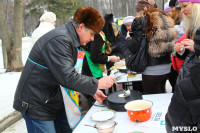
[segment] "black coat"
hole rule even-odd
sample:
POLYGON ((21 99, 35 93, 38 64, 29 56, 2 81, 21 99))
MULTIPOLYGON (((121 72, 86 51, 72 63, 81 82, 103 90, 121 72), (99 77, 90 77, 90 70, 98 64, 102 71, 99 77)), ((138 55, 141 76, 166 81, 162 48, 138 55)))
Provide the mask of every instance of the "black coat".
POLYGON ((98 80, 94 78, 82 75, 77 73, 74 68, 77 58, 77 49, 80 45, 79 39, 73 26, 71 22, 68 22, 67 24, 57 28, 49 32, 43 36, 36 42, 29 55, 29 58, 33 61, 27 60, 27 61, 18 84, 14 99, 14 103, 13 107, 20 112, 24 114, 26 113, 30 118, 38 120, 55 120, 60 110, 64 109, 63 99, 61 93, 60 85, 69 89, 73 90, 90 95, 94 95, 97 89, 98 85, 98 80))
MULTIPOLYGON (((94 41, 90 42, 86 45, 85 49, 90 52, 91 56, 90 58, 93 63, 104 64, 106 64, 108 60, 108 55, 104 54, 102 54, 102 50, 104 43, 105 43, 100 34, 96 34, 94 37, 94 41)), ((108 22, 106 22, 102 30, 103 31, 105 35, 107 40, 112 44, 113 44, 117 41, 116 40, 112 26, 112 23, 108 22)), ((83 65, 82 74, 90 76, 93 76, 89 67, 86 56, 84 59, 83 65)), ((99 76, 98 78, 100 78, 99 76)))
POLYGON ((121 26, 121 31, 122 35, 124 35, 126 37, 128 31, 127 30, 126 26, 123 24, 121 26))
MULTIPOLYGON (((90 58, 93 63, 104 64, 106 64, 108 59, 108 55, 102 54, 102 48, 104 44, 104 42, 101 36, 99 35, 101 34, 96 34, 94 37, 94 41, 90 42, 86 45, 85 49, 90 52, 91 56, 90 58)), ((87 59, 85 56, 84 58, 82 72, 82 74, 90 76, 93 76, 90 69, 88 64, 87 59)))
MULTIPOLYGON (((166 129, 168 133, 174 133, 177 131, 172 131, 172 125, 175 129, 176 126, 181 127, 189 127, 191 129, 198 127, 198 129, 197 133, 199 133, 200 131, 200 91, 194 85, 190 77, 181 81, 176 88, 171 100, 171 102, 169 106, 168 111, 165 118, 166 122, 166 129)), ((184 132, 179 130, 180 133, 184 132)))
POLYGON ((127 47, 127 43, 125 39, 124 35, 120 35, 120 37, 118 37, 117 41, 113 44, 111 46, 112 51, 110 55, 115 55, 120 57, 120 59, 122 59, 126 57, 124 56, 128 53, 126 53, 127 47))

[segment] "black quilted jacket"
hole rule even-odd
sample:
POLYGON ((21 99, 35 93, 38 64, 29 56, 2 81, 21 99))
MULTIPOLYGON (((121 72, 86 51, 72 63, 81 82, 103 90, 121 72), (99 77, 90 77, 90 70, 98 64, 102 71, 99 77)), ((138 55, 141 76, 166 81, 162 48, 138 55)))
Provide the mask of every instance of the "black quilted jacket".
POLYGON ((169 106, 168 111, 165 118, 166 122, 166 129, 168 133, 173 133, 178 132, 182 133, 183 132, 188 132, 189 129, 193 129, 192 132, 199 133, 200 133, 200 81, 199 83, 200 75, 200 64, 193 66, 190 70, 190 74, 191 78, 187 78, 180 81, 180 82, 177 86, 171 100, 171 102, 169 106))
POLYGON ((38 120, 55 120, 60 110, 64 108, 64 106, 60 88, 60 85, 69 89, 77 91, 83 93, 83 94, 94 95, 97 89, 98 85, 98 80, 94 78, 82 75, 77 73, 74 68, 77 58, 77 49, 80 45, 78 37, 74 28, 71 22, 68 22, 67 24, 57 28, 49 32, 40 38, 36 43, 32 49, 30 53, 27 61, 18 84, 14 99, 14 103, 13 107, 20 112, 24 114, 26 113, 30 118, 38 120))

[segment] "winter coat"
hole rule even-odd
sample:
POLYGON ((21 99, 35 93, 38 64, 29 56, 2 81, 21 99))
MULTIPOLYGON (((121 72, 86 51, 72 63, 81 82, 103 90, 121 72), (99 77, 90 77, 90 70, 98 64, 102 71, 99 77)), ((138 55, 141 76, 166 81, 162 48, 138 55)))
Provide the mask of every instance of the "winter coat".
POLYGON ((32 36, 32 47, 38 39, 45 34, 50 31, 54 29, 55 29, 55 27, 52 23, 48 22, 40 22, 39 26, 33 31, 32 36))
POLYGON ((18 84, 14 99, 14 103, 13 107, 20 112, 27 115, 31 118, 37 120, 45 120, 43 121, 55 120, 60 111, 64 108, 63 100, 61 92, 60 85, 66 88, 83 93, 83 94, 94 95, 97 89, 98 85, 98 80, 94 78, 79 74, 75 70, 74 66, 77 60, 77 49, 81 46, 76 32, 70 20, 67 24, 57 28, 49 32, 40 38, 36 43, 32 49, 30 53, 27 61, 18 84))
POLYGON ((175 28, 174 27, 174 23, 173 19, 164 12, 160 10, 156 9, 150 9, 143 12, 146 14, 145 17, 145 28, 146 36, 149 41, 149 50, 148 50, 151 57, 158 58, 167 54, 172 53, 174 47, 174 43, 173 40, 175 39, 177 32, 175 28))
MULTIPOLYGON (((102 49, 104 42, 101 36, 99 35, 101 34, 96 34, 94 37, 94 41, 90 42, 86 45, 85 49, 90 52, 91 56, 90 58, 93 63, 104 64, 106 64, 108 60, 108 56, 104 54, 102 54, 102 49)), ((87 59, 85 56, 83 63, 82 74, 90 76, 93 76, 89 67, 87 60, 87 59)))
POLYGON ((189 132, 187 130, 183 130, 184 128, 189 129, 195 129, 196 132, 194 133, 200 133, 200 86, 200 81, 199 83, 200 75, 200 64, 198 64, 190 70, 191 74, 191 78, 187 78, 180 81, 177 85, 174 93, 172 97, 171 102, 168 108, 168 111, 165 118, 166 128, 167 132, 170 133, 181 132, 181 133, 185 132, 189 132), (179 131, 175 131, 175 129, 177 126, 179 131), (179 129, 182 128, 182 131, 179 129))
MULTIPOLYGON (((91 58, 90 56, 92 62, 95 63, 102 64, 106 64, 108 61, 108 55, 104 54, 102 54, 102 49, 104 44, 104 40, 102 38, 100 34, 96 34, 94 37, 94 41, 90 42, 86 45, 85 49, 90 52, 91 56, 91 58)), ((110 23, 105 23, 105 24, 102 30, 104 33, 106 38, 111 44, 111 45, 115 43, 116 41, 116 40, 112 26, 112 24, 110 23)), ((87 60, 87 58, 84 58, 82 71, 82 75, 83 74, 90 76, 93 76, 89 67, 87 60)))
POLYGON ((117 42, 111 45, 111 51, 112 51, 110 55, 115 55, 120 57, 120 59, 122 59, 126 57, 124 56, 128 53, 126 53, 127 48, 127 44, 125 43, 127 43, 124 37, 122 36, 124 35, 120 35, 117 40, 117 42))
MULTIPOLYGON (((146 14, 144 18, 145 18, 145 31, 148 44, 149 48, 148 51, 149 55, 148 60, 148 66, 153 66, 163 64, 167 64, 171 62, 170 56, 173 51, 173 44, 172 39, 173 41, 176 35, 176 29, 172 27, 174 27, 174 23, 172 19, 163 12, 157 9, 149 9, 145 12, 146 14)), ((142 22, 141 18, 135 18, 132 24, 132 28, 133 36, 127 39, 127 43, 131 43, 133 44, 133 48, 131 52, 135 53, 139 48, 140 46, 140 42, 142 39, 143 35, 143 31, 142 22)))
POLYGON ((125 25, 123 23, 121 26, 121 31, 122 35, 124 35, 126 37, 128 31, 127 30, 125 25))

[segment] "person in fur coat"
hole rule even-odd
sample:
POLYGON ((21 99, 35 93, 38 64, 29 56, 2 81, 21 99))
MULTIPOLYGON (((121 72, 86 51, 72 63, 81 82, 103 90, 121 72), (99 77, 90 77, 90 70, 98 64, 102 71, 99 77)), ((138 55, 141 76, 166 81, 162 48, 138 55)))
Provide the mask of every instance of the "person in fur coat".
MULTIPOLYGON (((145 31, 148 44, 148 63, 145 69, 142 73, 142 80, 143 88, 146 94, 151 94, 164 93, 165 91, 165 83, 169 76, 171 64, 171 61, 170 56, 173 51, 173 42, 171 42, 175 39, 177 30, 174 27, 174 22, 171 17, 168 16, 165 12, 160 10, 156 8, 150 8, 143 11, 143 15, 145 20, 145 31)), ((137 51, 140 46, 140 40, 143 35, 143 30, 141 17, 136 17, 132 24, 132 29, 133 35, 132 39, 134 46, 132 53, 133 51, 133 53, 137 51)), ((126 40, 129 41, 129 39, 126 40)))

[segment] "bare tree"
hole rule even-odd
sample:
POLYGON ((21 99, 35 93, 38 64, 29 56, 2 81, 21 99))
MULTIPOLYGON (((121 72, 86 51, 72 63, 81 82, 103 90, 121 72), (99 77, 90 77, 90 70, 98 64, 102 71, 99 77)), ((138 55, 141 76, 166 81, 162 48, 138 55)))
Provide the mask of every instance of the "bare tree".
MULTIPOLYGON (((102 15, 104 15, 108 13, 113 13, 115 17, 119 17, 134 16, 136 15, 136 5, 138 1, 139 0, 83 0, 85 3, 85 7, 90 6, 98 10, 101 14, 102 15)), ((155 0, 156 3, 159 9, 163 9, 164 3, 168 1, 166 0, 155 0)))
POLYGON ((23 67, 21 52, 22 54, 22 28, 23 4, 23 0, 15 0, 14 3, 14 18, 13 33, 11 34, 9 33, 8 28, 4 14, 4 10, 2 1, 0 1, 0 26, 2 37, 2 49, 3 53, 4 67, 6 70, 7 71, 21 71, 23 67))

